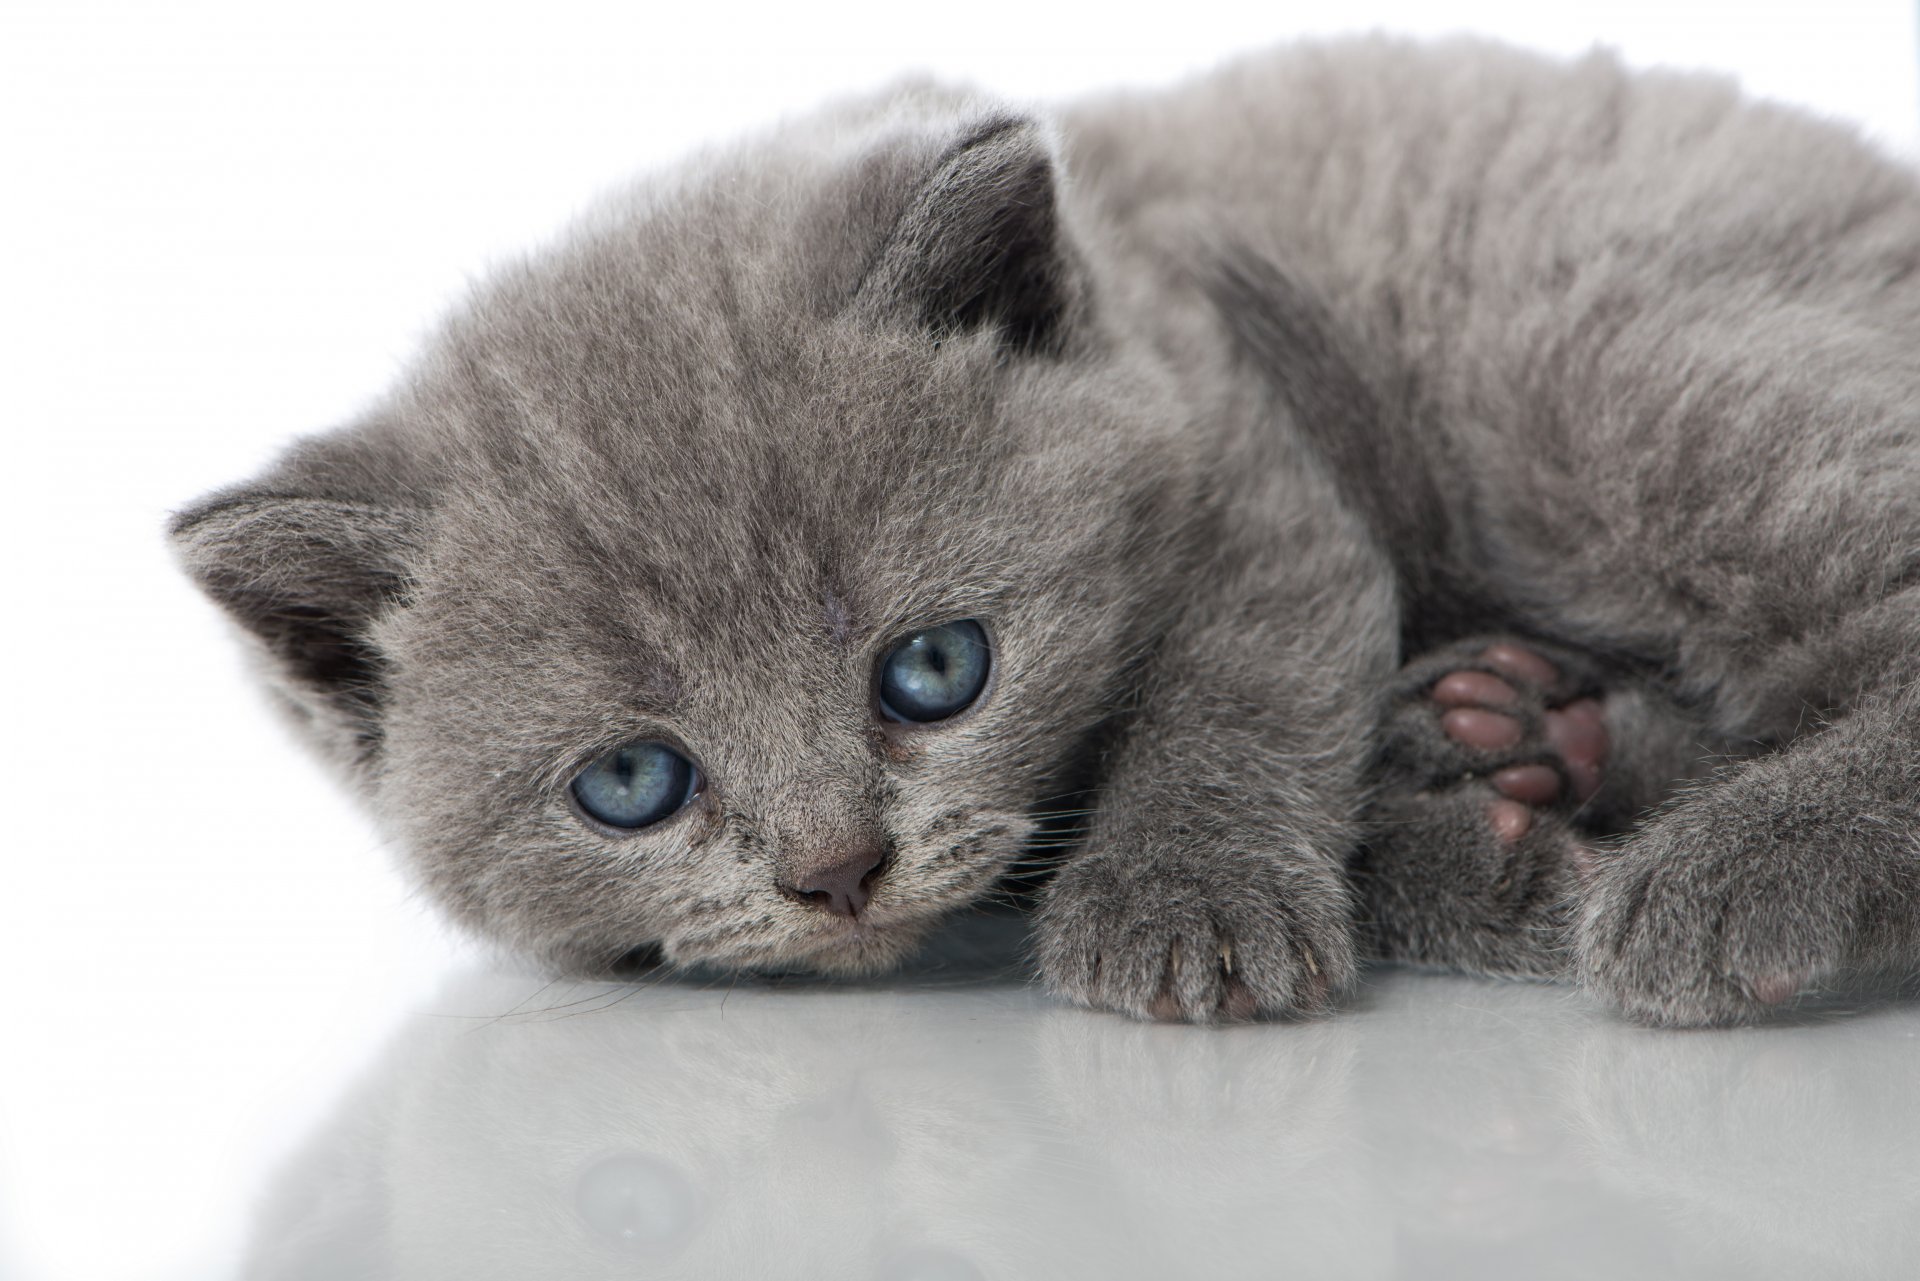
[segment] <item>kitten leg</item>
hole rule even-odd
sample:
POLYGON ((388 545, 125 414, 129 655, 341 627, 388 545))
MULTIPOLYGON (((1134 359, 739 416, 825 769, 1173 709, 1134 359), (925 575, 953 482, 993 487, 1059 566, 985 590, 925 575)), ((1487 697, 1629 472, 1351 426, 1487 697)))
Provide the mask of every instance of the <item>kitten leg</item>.
POLYGON ((1578 926, 1579 970, 1590 988, 1631 1016, 1650 1023, 1684 1026, 1747 1022, 1843 969, 1911 969, 1920 965, 1920 685, 1910 683, 1863 703, 1829 727, 1800 739, 1784 750, 1740 763, 1687 794, 1623 847, 1596 865, 1578 926))
POLYGON ((1236 586, 1186 610, 1177 629, 1162 641, 1124 736, 1110 757, 1085 852, 1062 868, 1047 889, 1036 923, 1038 966, 1050 991, 1076 1003, 1144 1018, 1206 1022, 1317 1012, 1358 975, 1353 898, 1343 867, 1355 841, 1373 709, 1352 691, 1378 688, 1395 666, 1395 598, 1389 574, 1361 538, 1335 541, 1329 516, 1299 521, 1300 548, 1272 537, 1236 586))
POLYGON ((1533 642, 1487 636, 1450 645, 1407 664, 1388 691, 1365 841, 1352 867, 1374 950, 1392 959, 1500 974, 1550 976, 1564 973, 1571 958, 1571 925, 1581 869, 1593 839, 1623 830, 1698 759, 1697 726, 1672 705, 1620 677, 1607 678, 1583 655, 1533 642))

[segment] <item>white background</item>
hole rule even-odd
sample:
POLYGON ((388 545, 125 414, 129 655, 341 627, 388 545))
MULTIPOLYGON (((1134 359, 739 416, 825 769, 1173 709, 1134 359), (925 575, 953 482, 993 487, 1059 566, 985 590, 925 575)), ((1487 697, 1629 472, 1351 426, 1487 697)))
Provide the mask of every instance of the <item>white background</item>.
POLYGON ((701 142, 919 68, 1023 97, 1161 81, 1292 34, 1365 28, 1479 31, 1566 53, 1602 40, 1635 61, 1724 68, 1761 92, 1851 119, 1903 150, 1920 138, 1914 9, 1902 0, 1813 3, 1181 3, 1072 9, 1029 4, 778 6, 554 4, 509 11, 463 5, 12 2, 0 14, 0 331, 5 370, 6 794, 11 812, 0 883, 0 971, 10 982, 0 1029, 0 1279, 222 1276, 259 1180, 405 1009, 458 954, 390 868, 378 838, 260 710, 217 620, 173 572, 159 532, 168 509, 257 468, 292 434, 344 421, 394 373, 429 320, 495 257, 541 239, 599 189, 701 142))

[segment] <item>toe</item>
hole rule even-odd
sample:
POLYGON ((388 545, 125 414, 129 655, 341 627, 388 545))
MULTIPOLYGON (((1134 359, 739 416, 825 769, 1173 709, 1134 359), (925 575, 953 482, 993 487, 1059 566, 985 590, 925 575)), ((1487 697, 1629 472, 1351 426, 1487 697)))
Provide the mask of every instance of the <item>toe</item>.
POLYGON ((1546 738, 1565 765, 1576 798, 1584 803, 1598 791, 1609 740, 1600 706, 1594 699, 1581 699, 1545 714, 1546 738))
POLYGON ((1790 973, 1775 973, 1750 981, 1747 985, 1754 998, 1765 1006, 1776 1006, 1784 1004, 1795 996, 1805 984, 1801 975, 1790 973))
POLYGON ((1475 708, 1456 708, 1445 713, 1441 721, 1444 732, 1457 742, 1484 750, 1495 750, 1513 747, 1519 743, 1523 734, 1521 722, 1512 717, 1475 708))
POLYGON ((1549 766, 1535 764, 1509 767, 1495 772, 1490 780, 1495 789, 1508 799, 1533 805, 1549 805, 1558 798, 1561 785, 1559 774, 1549 766))
POLYGON ((1226 984, 1221 1013, 1222 1021, 1235 1022, 1247 1022, 1253 1020, 1257 1012, 1256 1000, 1250 988, 1234 979, 1226 984))
POLYGON ((1517 706, 1520 698, 1513 687, 1499 678, 1485 673, 1469 671, 1458 671, 1449 674, 1436 683, 1431 693, 1433 700, 1445 707, 1481 707, 1508 708, 1517 706))
POLYGON ((1488 818, 1497 836, 1504 842, 1509 844, 1520 841, 1532 827, 1532 811, 1528 806, 1515 801, 1502 799, 1491 802, 1487 809, 1488 818))
POLYGON ((1539 655, 1511 642, 1501 642, 1491 646, 1481 654, 1482 660, 1502 674, 1512 679, 1544 688, 1552 687, 1560 680, 1560 673, 1554 665, 1539 655))

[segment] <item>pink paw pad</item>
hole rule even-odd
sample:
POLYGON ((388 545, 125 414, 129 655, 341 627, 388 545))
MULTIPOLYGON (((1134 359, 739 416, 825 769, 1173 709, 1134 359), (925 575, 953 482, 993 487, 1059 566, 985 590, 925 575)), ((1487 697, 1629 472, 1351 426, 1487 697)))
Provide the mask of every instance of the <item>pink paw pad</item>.
POLYGON ((1610 744, 1601 707, 1595 699, 1579 699, 1562 708, 1546 711, 1545 730, 1548 741, 1565 766, 1577 800, 1584 802, 1596 795, 1601 783, 1602 767, 1610 744))
POLYGON ((1517 706, 1519 699, 1517 692, 1506 682, 1495 676, 1473 671, 1456 671, 1444 677, 1434 685, 1430 695, 1434 701, 1444 707, 1467 707, 1504 708, 1517 706))
POLYGON ((1792 999, 1805 985, 1804 979, 1799 975, 1784 973, 1776 973, 1751 981, 1747 985, 1754 999, 1767 1006, 1778 1006, 1792 999))
POLYGON ((1527 805, 1514 800, 1501 799, 1489 803, 1487 811, 1488 819, 1496 835, 1505 843, 1512 844, 1522 839, 1532 827, 1532 809, 1527 805))
POLYGON ((1560 673, 1553 664, 1541 656, 1514 644, 1502 642, 1491 646, 1481 654, 1481 659, 1495 670, 1512 679, 1549 689, 1559 681, 1560 673))
POLYGON ((1533 805, 1548 805, 1557 800, 1561 789, 1560 775, 1548 765, 1521 765, 1499 770, 1491 776, 1490 781, 1496 790, 1511 800, 1533 805))
POLYGON ((1455 708, 1442 715, 1442 728, 1449 737, 1468 746, 1489 750, 1509 748, 1518 744, 1524 734, 1521 722, 1512 717, 1478 708, 1455 708))

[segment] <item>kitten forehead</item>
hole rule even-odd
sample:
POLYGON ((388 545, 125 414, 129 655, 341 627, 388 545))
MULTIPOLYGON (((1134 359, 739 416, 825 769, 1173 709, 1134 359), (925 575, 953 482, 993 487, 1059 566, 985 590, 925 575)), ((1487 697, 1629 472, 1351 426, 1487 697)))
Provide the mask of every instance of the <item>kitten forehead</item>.
POLYGON ((852 633, 852 618, 844 601, 838 593, 829 590, 822 599, 822 616, 826 624, 829 637, 837 644, 847 645, 852 633))
POLYGON ((400 406, 454 478, 441 488, 449 564, 472 558, 474 545, 499 544, 489 563, 514 596, 573 595, 644 620, 668 612, 719 635, 820 617, 839 644, 993 597, 1032 571, 1031 544, 1073 548, 1112 522, 1114 491, 1092 473, 1141 455, 1138 441, 1116 441, 1095 460, 1077 459, 1084 483, 1070 488, 1040 454, 1083 450, 1144 401, 1113 368, 1072 369, 1008 357, 996 335, 881 323, 851 305, 874 257, 953 134, 926 124, 962 98, 912 92, 861 105, 700 162, 617 202, 559 246, 503 274, 445 331, 400 406), (1047 526, 1075 531, 1066 541, 1046 540, 1047 526))

